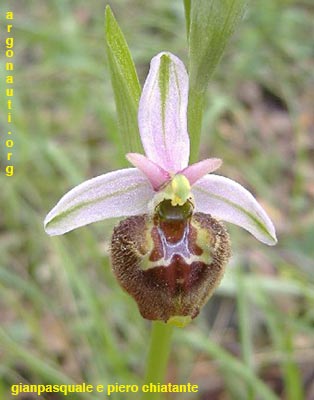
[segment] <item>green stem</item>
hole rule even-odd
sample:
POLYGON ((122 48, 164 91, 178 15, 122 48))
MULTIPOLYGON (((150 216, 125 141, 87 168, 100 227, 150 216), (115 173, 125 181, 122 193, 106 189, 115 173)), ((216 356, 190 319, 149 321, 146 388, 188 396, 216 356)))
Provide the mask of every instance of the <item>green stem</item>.
MULTIPOLYGON (((172 335, 173 327, 164 323, 154 321, 152 324, 151 338, 148 356, 146 370, 145 380, 144 384, 149 384, 164 383, 167 365, 170 352, 171 337, 172 335)), ((160 393, 146 392, 148 393, 143 393, 142 400, 159 400, 162 394, 160 393)))

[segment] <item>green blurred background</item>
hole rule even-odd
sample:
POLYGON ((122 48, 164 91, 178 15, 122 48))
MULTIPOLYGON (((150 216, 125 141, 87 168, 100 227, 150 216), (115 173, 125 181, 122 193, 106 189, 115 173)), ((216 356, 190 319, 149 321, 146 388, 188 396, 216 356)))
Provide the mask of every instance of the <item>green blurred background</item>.
MULTIPOLYGON (((14 177, 6 177, 3 168, 6 151, 3 138, 6 134, 6 102, 3 76, 1 95, 1 135, 0 295, 0 400, 10 399, 10 385, 16 383, 55 383, 88 382, 93 384, 124 383, 141 383, 149 339, 150 323, 141 318, 134 303, 119 287, 113 277, 108 256, 111 232, 116 221, 100 222, 60 237, 50 238, 43 232, 42 222, 46 214, 67 190, 86 179, 126 165, 116 120, 115 108, 106 59, 104 39, 104 1, 19 0, 8 2, 15 13, 13 34, 15 39, 15 94, 13 100, 14 177)), ((314 4, 309 0, 251 0, 244 19, 233 37, 209 86, 203 125, 201 157, 221 157, 225 162, 219 173, 236 180, 253 192, 272 218, 277 229, 279 244, 270 249, 239 228, 228 225, 232 239, 233 257, 221 286, 194 322, 184 330, 176 329, 167 378, 169 382, 199 384, 198 395, 171 395, 167 398, 212 400, 225 399, 314 399, 314 117, 313 66, 314 4), (260 393, 266 386, 274 392, 273 397, 260 393)), ((141 82, 145 79, 150 59, 161 50, 171 51, 187 63, 187 49, 183 3, 179 1, 116 0, 109 2, 130 46, 141 82)), ((72 398, 94 399, 98 396, 76 394, 72 398)), ((118 395, 113 399, 138 398, 138 395, 118 395)), ((40 397, 49 400, 64 398, 59 394, 40 397)), ((5 19, 1 10, 1 38, 4 34, 5 19)), ((17 398, 27 400, 37 398, 30 394, 22 394, 17 398)), ((1 62, 5 58, 2 46, 1 62)))

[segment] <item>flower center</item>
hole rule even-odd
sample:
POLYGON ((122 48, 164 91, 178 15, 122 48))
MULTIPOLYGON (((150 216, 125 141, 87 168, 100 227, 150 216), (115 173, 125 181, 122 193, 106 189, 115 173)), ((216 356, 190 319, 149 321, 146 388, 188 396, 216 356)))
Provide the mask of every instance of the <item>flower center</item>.
POLYGON ((158 192, 156 194, 153 199, 151 212, 153 213, 157 212, 160 218, 165 219, 183 220, 188 218, 193 214, 194 205, 193 196, 191 192, 191 186, 188 179, 182 174, 176 174, 171 180, 171 181, 158 192))
POLYGON ((191 196, 191 188, 190 184, 188 180, 185 176, 181 174, 176 174, 173 178, 170 183, 166 186, 165 190, 166 198, 171 200, 171 205, 174 206, 178 206, 176 205, 182 206, 186 203, 191 196))

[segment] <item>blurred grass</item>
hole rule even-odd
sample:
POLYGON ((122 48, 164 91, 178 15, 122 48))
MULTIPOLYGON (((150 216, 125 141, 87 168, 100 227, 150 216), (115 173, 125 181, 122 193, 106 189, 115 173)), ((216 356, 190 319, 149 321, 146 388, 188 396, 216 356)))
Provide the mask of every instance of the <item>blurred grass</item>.
MULTIPOLYGON (((114 221, 98 223, 58 238, 50 238, 43 232, 42 221, 46 213, 68 189, 88 178, 119 167, 124 161, 121 139, 117 127, 113 97, 106 62, 104 39, 104 2, 95 1, 57 1, 21 0, 11 4, 15 12, 14 29, 15 42, 14 151, 15 176, 10 178, 0 174, 2 212, 0 216, 0 323, 0 398, 9 398, 10 385, 17 382, 34 383, 88 382, 93 383, 140 383, 149 339, 149 323, 142 320, 133 302, 119 288, 112 275, 108 258, 108 245, 114 221)), ((254 399, 263 398, 314 399, 314 239, 313 178, 314 135, 313 60, 314 7, 311 1, 281 0, 251 1, 245 19, 233 38, 209 87, 203 130, 201 154, 221 157, 225 161, 220 173, 235 179, 253 191, 274 220, 280 242, 274 249, 264 246, 236 227, 229 227, 233 243, 233 258, 221 287, 197 319, 186 330, 177 332, 168 375, 169 381, 199 383, 200 393, 194 399, 254 399)), ((115 0, 110 3, 129 43, 142 83, 147 72, 149 60, 160 50, 172 51, 187 62, 185 23, 182 1, 115 0)), ((0 114, 0 123, 4 125, 5 114, 0 114)), ((1 90, 1 105, 6 100, 1 90)), ((82 398, 95 398, 85 393, 82 398)), ((58 396, 42 397, 59 400, 58 396)))

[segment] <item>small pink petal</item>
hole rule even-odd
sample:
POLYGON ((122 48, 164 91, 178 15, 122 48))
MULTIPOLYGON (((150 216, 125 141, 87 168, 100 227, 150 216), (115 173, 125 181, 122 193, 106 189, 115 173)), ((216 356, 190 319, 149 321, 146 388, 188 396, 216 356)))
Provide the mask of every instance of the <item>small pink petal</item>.
POLYGON ((277 242, 274 225, 264 210, 251 193, 238 183, 225 177, 212 174, 205 176, 201 179, 192 187, 192 191, 195 201, 195 211, 211 214, 214 217, 240 226, 248 231, 264 244, 273 245, 277 242))
POLYGON ((147 205, 155 194, 149 182, 143 174, 135 168, 129 168, 108 173, 86 181, 66 193, 46 217, 44 223, 46 232, 50 235, 60 235, 67 232, 82 226, 108 218, 137 215, 147 213, 147 205))
POLYGON ((129 162, 133 164, 137 168, 144 173, 150 182, 154 189, 154 190, 158 190, 164 183, 170 180, 170 176, 168 172, 167 172, 162 168, 158 165, 141 154, 137 153, 128 153, 126 156, 129 162))
POLYGON ((140 134, 144 149, 147 157, 167 171, 171 173, 175 173, 183 169, 188 165, 190 145, 187 129, 188 78, 188 76, 184 65, 180 59, 172 54, 163 52, 157 55, 151 60, 150 70, 144 85, 139 105, 138 118, 140 134))
POLYGON ((222 164, 222 160, 217 158, 209 158, 211 159, 206 159, 199 162, 193 164, 189 166, 180 172, 182 174, 189 180, 191 186, 197 181, 201 178, 207 174, 212 172, 219 168, 222 164))

